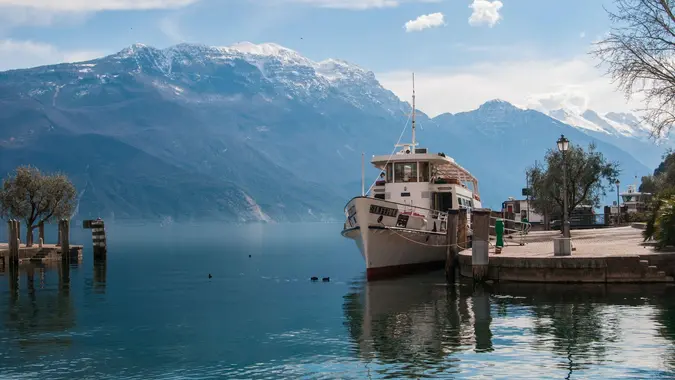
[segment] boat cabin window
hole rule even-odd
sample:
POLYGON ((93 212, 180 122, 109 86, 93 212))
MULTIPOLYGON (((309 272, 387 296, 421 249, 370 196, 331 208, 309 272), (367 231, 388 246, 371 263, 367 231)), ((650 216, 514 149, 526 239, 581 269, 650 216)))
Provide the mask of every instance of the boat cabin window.
POLYGON ((430 172, 430 167, 429 162, 419 162, 419 181, 422 182, 429 182, 430 172))
POLYGON ((390 162, 386 167, 386 182, 388 183, 392 183, 393 181, 393 170, 392 165, 390 162))
POLYGON ((405 182, 417 182, 417 162, 405 162, 403 163, 394 163, 394 178, 396 183, 405 182))

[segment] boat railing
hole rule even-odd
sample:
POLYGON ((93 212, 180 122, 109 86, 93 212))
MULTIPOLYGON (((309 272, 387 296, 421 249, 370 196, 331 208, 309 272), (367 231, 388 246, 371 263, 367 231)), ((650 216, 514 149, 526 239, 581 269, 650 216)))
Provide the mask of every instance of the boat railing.
MULTIPOLYGON (((409 203, 402 203, 387 201, 380 203, 374 200, 370 206, 369 215, 370 223, 379 224, 388 227, 438 232, 444 232, 447 228, 448 213, 443 211, 435 210, 419 206, 409 203)), ((355 210, 349 210, 346 206, 345 210, 348 220, 355 210)))

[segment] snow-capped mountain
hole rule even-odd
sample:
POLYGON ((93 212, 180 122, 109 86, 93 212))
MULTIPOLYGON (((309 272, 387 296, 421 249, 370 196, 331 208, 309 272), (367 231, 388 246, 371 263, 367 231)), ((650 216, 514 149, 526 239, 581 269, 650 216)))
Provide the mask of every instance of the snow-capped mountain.
MULTIPOLYGON (((114 214, 116 218, 222 219, 232 221, 278 221, 339 219, 347 199, 360 193, 361 151, 369 155, 390 152, 408 118, 411 106, 380 85, 373 73, 356 65, 336 59, 313 61, 294 51, 275 44, 241 43, 226 47, 182 44, 163 49, 137 44, 112 55, 89 61, 0 72, 0 173, 6 173, 19 164, 31 163, 47 171, 64 171, 72 177, 81 192, 80 217, 114 214)), ((504 101, 490 101, 475 111, 429 118, 420 111, 417 139, 429 149, 451 155, 479 177, 485 205, 497 208, 507 196, 518 194, 524 183, 524 168, 543 156, 562 132, 578 143, 598 142, 598 147, 609 159, 620 161, 630 176, 649 173, 655 165, 645 166, 613 142, 637 141, 629 137, 572 127, 536 111, 519 109, 504 101)), ((607 123, 629 123, 626 115, 606 115, 607 123)), ((380 174, 369 168, 367 176, 380 174)))
POLYGON ((630 153, 637 159, 649 167, 656 167, 661 160, 663 154, 671 143, 666 140, 655 141, 651 138, 650 129, 631 113, 618 113, 612 112, 602 115, 592 110, 582 110, 571 107, 548 110, 537 107, 535 109, 550 116, 555 119, 572 126, 595 138, 620 147, 630 153))

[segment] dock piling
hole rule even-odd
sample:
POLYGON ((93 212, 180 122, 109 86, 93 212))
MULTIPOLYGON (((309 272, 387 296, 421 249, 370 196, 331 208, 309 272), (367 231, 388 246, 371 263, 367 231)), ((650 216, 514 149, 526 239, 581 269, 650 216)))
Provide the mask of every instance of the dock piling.
POLYGON ((472 273, 474 281, 482 282, 487 279, 489 259, 489 234, 491 209, 474 209, 472 212, 473 236, 472 247, 472 273))
POLYGON ((457 245, 458 239, 458 225, 459 215, 458 210, 454 210, 448 210, 448 214, 446 234, 446 254, 445 273, 447 282, 453 283, 455 279, 455 263, 456 255, 459 250, 457 245))
POLYGON ((95 220, 87 220, 83 221, 83 228, 92 230, 92 236, 93 248, 94 260, 105 260, 107 255, 107 245, 105 229, 104 221, 99 218, 95 220))
POLYGON ((66 260, 70 261, 70 255, 69 232, 69 220, 65 219, 60 221, 60 233, 62 260, 66 260))
POLYGON ((19 251, 20 243, 18 237, 18 232, 19 232, 17 227, 18 221, 12 219, 8 221, 8 237, 9 259, 9 265, 10 269, 14 267, 15 269, 18 265, 19 257, 19 251))
POLYGON ((467 209, 463 208, 458 210, 458 222, 457 239, 460 249, 465 249, 470 247, 468 240, 468 213, 467 209))

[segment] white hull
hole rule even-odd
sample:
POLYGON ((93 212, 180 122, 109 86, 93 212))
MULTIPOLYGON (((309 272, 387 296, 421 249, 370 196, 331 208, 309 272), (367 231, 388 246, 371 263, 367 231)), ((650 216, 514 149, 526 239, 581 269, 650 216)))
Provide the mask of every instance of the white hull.
MULTIPOLYGON (((370 212, 371 205, 395 208, 400 205, 390 202, 369 198, 355 198, 348 204, 348 208, 353 205, 355 212, 351 218, 351 226, 346 224, 343 235, 355 241, 365 261, 368 279, 372 279, 397 274, 409 272, 419 269, 430 269, 442 267, 446 257, 446 235, 444 231, 440 231, 441 225, 441 219, 434 219, 430 214, 425 223, 410 226, 417 227, 424 225, 429 228, 433 228, 432 223, 436 222, 437 232, 416 228, 396 228, 396 217, 386 217, 378 223, 379 215, 370 212)), ((411 218, 409 224, 415 224, 411 218)), ((446 224, 443 220, 443 230, 446 224)))

